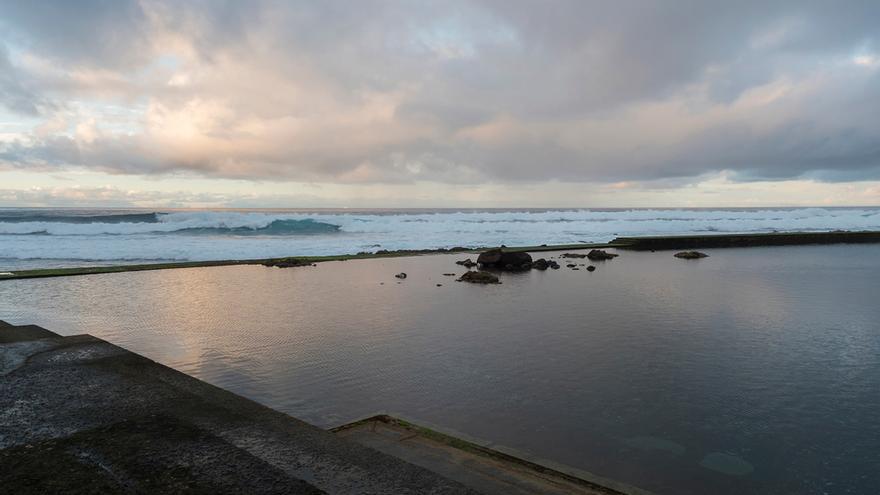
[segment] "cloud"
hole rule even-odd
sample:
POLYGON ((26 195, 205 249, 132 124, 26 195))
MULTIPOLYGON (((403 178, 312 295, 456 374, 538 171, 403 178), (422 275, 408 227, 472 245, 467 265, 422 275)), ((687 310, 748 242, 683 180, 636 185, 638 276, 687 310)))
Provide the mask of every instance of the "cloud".
POLYGON ((47 102, 29 88, 26 82, 21 80, 20 76, 10 60, 8 52, 3 46, 0 46, 0 105, 4 106, 16 113, 28 116, 32 116, 39 115, 43 107, 47 106, 47 102))
POLYGON ((824 181, 880 179, 880 73, 880 4, 868 1, 839 6, 800 2, 605 2, 561 1, 545 7, 526 1, 366 2, 174 2, 161 0, 28 3, 0 0, 0 103, 13 112, 42 116, 48 124, 0 144, 0 166, 30 170, 78 167, 118 174, 166 174, 186 171, 209 177, 362 183, 529 183, 552 181, 616 183, 691 178, 727 170, 733 180, 810 178, 824 181))

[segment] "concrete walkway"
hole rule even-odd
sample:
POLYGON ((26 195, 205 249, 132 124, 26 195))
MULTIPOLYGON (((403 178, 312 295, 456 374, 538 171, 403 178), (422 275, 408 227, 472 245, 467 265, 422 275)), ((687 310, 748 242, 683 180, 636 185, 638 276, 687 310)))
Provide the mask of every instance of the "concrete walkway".
POLYGON ((645 491, 586 473, 567 468, 565 472, 515 456, 385 415, 379 415, 332 429, 337 435, 423 467, 464 484, 486 495, 525 495, 538 493, 545 495, 652 495, 645 491))
POLYGON ((0 493, 203 493, 460 494, 477 493, 440 475, 330 433, 183 374, 89 335, 62 337, 38 326, 12 326, 0 321, 0 493))

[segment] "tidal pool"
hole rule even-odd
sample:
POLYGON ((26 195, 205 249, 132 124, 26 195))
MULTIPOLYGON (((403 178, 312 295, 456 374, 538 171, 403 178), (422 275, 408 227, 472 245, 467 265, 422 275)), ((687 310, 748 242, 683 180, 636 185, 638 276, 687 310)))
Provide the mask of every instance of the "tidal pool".
POLYGON ((822 493, 839 494, 876 493, 880 478, 880 245, 787 247, 708 250, 710 258, 692 261, 674 259, 671 252, 625 252, 592 272, 563 270, 502 275, 502 285, 479 286, 456 283, 442 273, 463 271, 453 261, 467 257, 446 255, 326 263, 306 268, 283 269, 248 266, 189 269, 0 282, 0 318, 16 323, 36 323, 63 334, 89 333, 320 426, 328 427, 382 412, 456 432, 533 458, 554 461, 662 494, 822 493), (409 275, 404 281, 393 278, 401 270, 409 275))

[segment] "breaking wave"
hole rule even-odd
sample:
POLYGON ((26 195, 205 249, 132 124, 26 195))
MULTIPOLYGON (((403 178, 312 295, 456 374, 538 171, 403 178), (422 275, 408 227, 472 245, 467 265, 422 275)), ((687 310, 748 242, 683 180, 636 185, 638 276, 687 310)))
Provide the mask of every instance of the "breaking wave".
POLYGON ((156 234, 206 235, 225 236, 288 236, 304 234, 328 234, 340 231, 339 225, 317 221, 309 218, 287 218, 272 214, 203 211, 193 212, 164 213, 160 212, 125 214, 99 214, 95 215, 50 213, 20 214, 13 212, 0 212, 0 234, 13 235, 43 235, 76 236, 156 234))

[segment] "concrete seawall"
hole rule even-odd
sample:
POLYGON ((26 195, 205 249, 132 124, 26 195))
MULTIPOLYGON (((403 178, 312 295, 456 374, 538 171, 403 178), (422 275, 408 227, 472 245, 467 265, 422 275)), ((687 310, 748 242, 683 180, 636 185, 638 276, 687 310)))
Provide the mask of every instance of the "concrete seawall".
POLYGON ((346 428, 344 434, 328 432, 174 370, 90 335, 63 337, 36 325, 15 326, 0 321, 0 494, 87 493, 141 493, 428 494, 509 494, 544 493, 602 495, 646 493, 622 486, 605 486, 528 462, 476 448, 459 449, 459 440, 437 441, 438 436, 423 428, 413 434, 413 426, 399 439, 378 435, 376 428, 346 428))
POLYGON ((775 246, 807 245, 816 244, 845 244, 880 243, 880 232, 869 231, 859 232, 842 232, 804 232, 782 233, 738 234, 724 234, 640 237, 620 237, 613 240, 610 244, 621 249, 649 250, 712 248, 775 246))
POLYGON ((432 472, 352 442, 161 365, 89 335, 61 337, 37 326, 16 327, 0 322, 0 493, 178 493, 333 493, 468 494, 477 492, 432 472))

